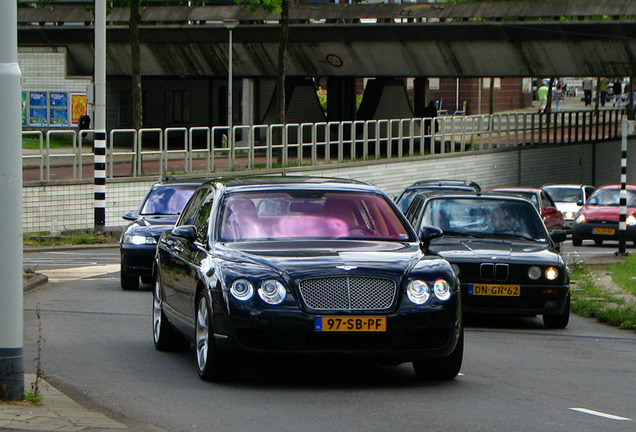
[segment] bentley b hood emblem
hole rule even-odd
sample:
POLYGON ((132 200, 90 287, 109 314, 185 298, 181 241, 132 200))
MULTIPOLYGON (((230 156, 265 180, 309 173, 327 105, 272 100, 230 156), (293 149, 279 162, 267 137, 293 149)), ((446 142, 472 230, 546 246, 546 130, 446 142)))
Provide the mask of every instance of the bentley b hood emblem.
POLYGON ((336 266, 336 268, 341 269, 347 271, 352 270, 357 268, 357 266, 341 265, 343 266, 336 266))

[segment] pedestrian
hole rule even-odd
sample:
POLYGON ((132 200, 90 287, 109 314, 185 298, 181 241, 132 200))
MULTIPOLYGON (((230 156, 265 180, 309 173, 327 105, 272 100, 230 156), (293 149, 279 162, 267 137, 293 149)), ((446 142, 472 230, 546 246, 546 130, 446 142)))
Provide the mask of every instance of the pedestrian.
POLYGON ((599 81, 599 85, 600 103, 602 107, 604 107, 607 101, 608 90, 609 84, 609 80, 605 77, 601 77, 599 81))
POLYGON ((544 82, 543 84, 537 91, 537 97, 539 101, 540 105, 539 109, 539 113, 544 113, 547 106, 548 87, 544 82))
POLYGON ((613 92, 613 106, 615 107, 618 102, 618 104, 619 108, 621 106, 622 86, 622 85, 621 81, 617 79, 614 83, 612 88, 613 92))
POLYGON ((435 101, 430 101, 427 107, 423 109, 422 115, 424 119, 424 131, 426 136, 425 141, 426 145, 430 144, 431 140, 431 136, 437 132, 437 123, 435 119, 437 116, 437 106, 435 101))
POLYGON ((585 106, 587 106, 591 105, 592 99, 593 86, 593 82, 592 78, 588 77, 584 79, 582 83, 582 87, 584 92, 584 98, 585 106))
POLYGON ((561 83, 558 83, 556 89, 554 92, 554 98, 556 106, 555 113, 561 112, 560 111, 564 96, 563 87, 561 83))

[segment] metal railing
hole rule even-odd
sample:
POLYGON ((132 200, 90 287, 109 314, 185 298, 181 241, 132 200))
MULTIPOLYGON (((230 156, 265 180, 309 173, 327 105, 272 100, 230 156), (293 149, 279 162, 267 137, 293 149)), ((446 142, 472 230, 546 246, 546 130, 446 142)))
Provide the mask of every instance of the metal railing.
MULTIPOLYGON (((239 170, 352 162, 373 159, 399 159, 418 156, 473 151, 482 151, 526 145, 566 144, 617 139, 620 135, 620 125, 623 109, 605 109, 598 112, 587 110, 547 114, 529 113, 511 113, 471 116, 448 116, 431 119, 425 118, 262 125, 237 125, 232 128, 233 138, 227 146, 228 128, 220 126, 183 128, 116 129, 110 130, 107 154, 107 178, 173 174, 204 174, 239 170)), ((39 153, 24 155, 25 180, 50 181, 54 172, 56 178, 88 179, 93 175, 92 130, 50 130, 45 134, 39 131, 25 131, 22 136, 35 135, 39 138, 39 153), (68 135, 72 137, 72 148, 51 149, 53 136, 68 135)))

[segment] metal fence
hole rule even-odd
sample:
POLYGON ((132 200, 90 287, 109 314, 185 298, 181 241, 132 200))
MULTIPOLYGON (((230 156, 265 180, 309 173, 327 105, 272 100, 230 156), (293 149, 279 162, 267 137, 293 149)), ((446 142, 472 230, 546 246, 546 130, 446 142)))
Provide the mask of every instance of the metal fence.
MULTIPOLYGON (((228 127, 212 127, 132 129, 112 129, 109 134, 107 157, 107 178, 138 177, 151 175, 211 173, 263 168, 268 169, 290 166, 309 166, 375 159, 390 159, 453 152, 478 151, 524 145, 566 144, 617 139, 620 134, 620 123, 624 111, 620 109, 604 109, 597 112, 591 110, 573 111, 548 114, 528 113, 512 113, 471 116, 448 116, 431 119, 426 118, 264 125, 239 125, 233 127, 228 140, 228 127)), ((39 131, 24 131, 23 136, 34 135, 39 142, 39 151, 24 155, 25 180, 44 182, 62 178, 78 180, 93 178, 92 130, 50 130, 46 133, 39 131), (54 149, 51 144, 62 135, 72 142, 72 146, 54 149)))

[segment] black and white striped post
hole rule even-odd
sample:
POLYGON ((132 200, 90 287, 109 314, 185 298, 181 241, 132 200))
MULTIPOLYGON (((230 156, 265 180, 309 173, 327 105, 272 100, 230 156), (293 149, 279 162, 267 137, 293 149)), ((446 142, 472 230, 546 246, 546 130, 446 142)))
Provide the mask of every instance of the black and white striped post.
POLYGON ((95 74, 94 85, 95 93, 94 97, 95 103, 94 118, 95 129, 94 138, 94 232, 100 234, 104 232, 106 219, 106 104, 106 0, 96 0, 95 5, 95 74))
POLYGON ((630 122, 626 116, 623 116, 621 127, 621 133, 622 137, 621 144, 621 174, 620 179, 621 183, 620 187, 619 204, 619 230, 618 232, 619 248, 616 254, 619 255, 627 255, 626 246, 626 227, 627 199, 626 185, 627 183, 627 139, 630 129, 630 122))

